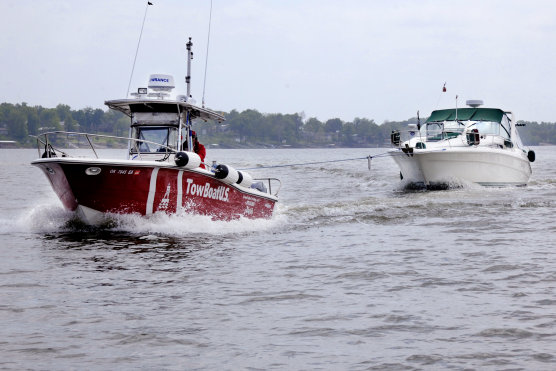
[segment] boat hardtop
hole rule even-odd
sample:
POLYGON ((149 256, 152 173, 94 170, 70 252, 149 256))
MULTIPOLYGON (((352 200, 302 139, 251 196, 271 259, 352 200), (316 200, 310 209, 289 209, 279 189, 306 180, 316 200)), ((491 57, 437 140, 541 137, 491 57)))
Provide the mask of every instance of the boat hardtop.
POLYGON ((105 101, 105 105, 112 109, 120 111, 130 117, 136 113, 155 113, 160 114, 165 113, 181 115, 186 112, 189 113, 191 120, 198 118, 205 120, 213 120, 221 122, 225 121, 225 117, 221 114, 206 108, 197 106, 185 100, 185 96, 178 96, 179 100, 175 99, 170 100, 146 98, 139 97, 134 99, 127 99, 111 100, 105 101))

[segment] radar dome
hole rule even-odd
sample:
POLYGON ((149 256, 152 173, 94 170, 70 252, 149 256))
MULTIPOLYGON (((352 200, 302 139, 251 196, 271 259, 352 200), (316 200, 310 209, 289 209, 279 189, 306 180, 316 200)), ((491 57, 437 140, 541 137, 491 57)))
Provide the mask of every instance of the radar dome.
POLYGON ((482 100, 468 100, 467 99, 466 104, 471 107, 476 108, 484 104, 482 100))
POLYGON ((149 80, 148 88, 154 91, 170 92, 175 86, 173 76, 169 75, 161 74, 151 74, 149 80))

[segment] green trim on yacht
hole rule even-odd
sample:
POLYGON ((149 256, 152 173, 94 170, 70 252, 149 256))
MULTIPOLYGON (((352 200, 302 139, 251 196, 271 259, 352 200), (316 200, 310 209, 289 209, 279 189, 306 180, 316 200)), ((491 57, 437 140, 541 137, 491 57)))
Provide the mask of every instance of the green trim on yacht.
MULTIPOLYGON (((477 121, 491 121, 500 123, 504 114, 503 110, 491 108, 462 108, 457 110, 457 120, 468 121, 466 120, 477 121)), ((431 115, 426 122, 433 122, 452 121, 456 120, 456 109, 445 109, 443 110, 437 110, 432 112, 431 115)))

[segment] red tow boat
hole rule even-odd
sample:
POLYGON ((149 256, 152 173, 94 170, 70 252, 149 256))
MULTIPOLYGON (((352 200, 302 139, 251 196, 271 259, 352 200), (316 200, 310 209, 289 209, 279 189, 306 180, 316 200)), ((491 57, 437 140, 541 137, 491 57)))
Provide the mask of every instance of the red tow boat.
MULTIPOLYGON (((193 150, 191 126, 195 120, 208 120, 225 121, 223 116, 206 108, 196 106, 190 97, 189 75, 187 79, 187 96, 169 97, 174 85, 173 77, 168 75, 151 75, 148 88, 139 88, 132 99, 111 100, 104 103, 109 107, 121 111, 130 117, 130 136, 126 138, 103 135, 60 131, 44 133, 37 137, 40 158, 31 163, 44 172, 65 208, 76 212, 85 223, 96 224, 104 220, 105 213, 150 215, 158 212, 169 213, 190 213, 210 216, 216 220, 229 220, 241 217, 254 218, 268 218, 272 216, 281 182, 276 178, 252 179, 248 173, 236 170, 229 165, 205 164, 193 150), (104 141, 108 138, 127 141, 127 159, 100 159, 94 142, 104 141), (89 157, 77 157, 64 148, 68 138, 81 139, 89 145, 93 155, 89 157)), ((192 40, 187 44, 188 56, 188 71, 190 71, 192 40)))

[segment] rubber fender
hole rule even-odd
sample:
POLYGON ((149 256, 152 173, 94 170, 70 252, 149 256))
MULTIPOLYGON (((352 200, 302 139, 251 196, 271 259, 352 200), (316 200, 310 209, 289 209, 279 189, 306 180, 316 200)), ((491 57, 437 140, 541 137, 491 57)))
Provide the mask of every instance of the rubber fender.
POLYGON ((253 182, 252 177, 247 172, 243 171, 238 171, 238 175, 239 175, 238 179, 236 183, 244 187, 248 187, 247 188, 251 187, 251 186, 253 182))
POLYGON ((191 169, 198 168, 201 163, 201 161, 200 157, 196 153, 190 152, 178 152, 174 157, 175 164, 180 167, 184 167, 187 169, 191 169))
POLYGON ((528 159, 530 162, 534 162, 536 157, 535 152, 531 150, 529 150, 527 154, 528 159))
POLYGON ((222 164, 221 164, 216 167, 215 172, 215 176, 218 180, 219 179, 228 184, 232 184, 237 182, 239 178, 239 176, 238 171, 233 168, 230 166, 222 164))

